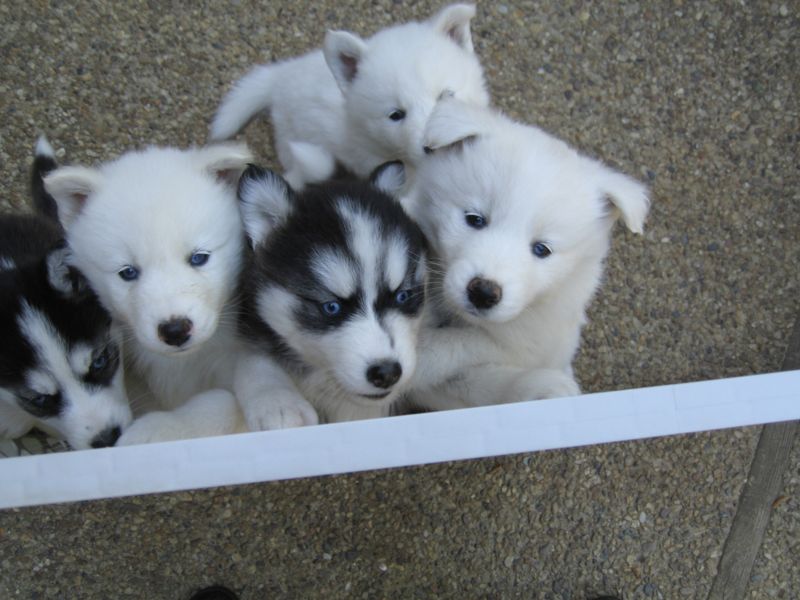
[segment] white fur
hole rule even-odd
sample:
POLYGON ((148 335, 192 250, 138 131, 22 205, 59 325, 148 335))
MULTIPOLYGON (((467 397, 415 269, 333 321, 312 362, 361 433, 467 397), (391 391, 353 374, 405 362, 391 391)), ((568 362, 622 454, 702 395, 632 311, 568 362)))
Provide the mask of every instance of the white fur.
POLYGON ((448 408, 576 394, 580 391, 573 377, 571 363, 579 343, 586 307, 599 284, 613 224, 620 213, 630 230, 641 233, 648 206, 647 190, 640 184, 569 148, 566 144, 536 128, 516 123, 491 110, 471 107, 454 100, 442 102, 429 120, 425 143, 436 151, 418 168, 416 186, 403 202, 427 233, 438 260, 430 302, 441 310, 431 319, 451 322, 450 327, 424 329, 414 399, 428 408, 448 408), (476 277, 494 281, 503 291, 498 305, 479 311, 468 299, 467 284, 476 277), (464 219, 466 212, 480 213, 489 223, 483 230, 469 227, 464 219), (546 243, 553 253, 544 259, 533 255, 532 245, 536 242, 546 243))
POLYGON ((383 30, 366 40, 348 32, 336 31, 327 33, 323 49, 278 63, 256 67, 236 83, 219 108, 211 126, 211 139, 226 139, 234 135, 261 111, 269 111, 273 125, 278 156, 290 185, 299 189, 306 183, 320 181, 331 175, 336 161, 364 178, 377 166, 390 160, 403 160, 410 169, 423 157, 422 132, 432 109, 441 98, 452 94, 467 102, 486 106, 489 100, 479 62, 473 51, 469 24, 475 13, 474 5, 455 4, 446 7, 426 21, 401 24, 383 30), (402 121, 393 121, 388 116, 397 109, 405 110, 406 116, 402 121))
MULTIPOLYGON (((0 389, 0 437, 19 437, 35 426, 66 439, 73 449, 89 449, 94 439, 106 430, 117 427, 122 431, 130 424, 132 417, 125 392, 122 367, 118 368, 109 386, 88 386, 81 380, 89 370, 95 348, 79 345, 71 348, 59 334, 46 315, 25 303, 18 319, 20 330, 35 352, 38 364, 36 369, 26 374, 25 386, 34 394, 61 394, 62 410, 58 416, 35 418, 16 406, 16 400, 8 390, 0 389)), ((112 330, 112 340, 118 343, 120 336, 118 331, 112 330)))
MULTIPOLYGON (((180 406, 197 394, 214 388, 231 389, 238 346, 235 336, 235 315, 233 297, 242 262, 244 239, 234 184, 252 157, 242 145, 220 145, 187 151, 154 148, 129 153, 98 168, 62 167, 45 177, 46 190, 55 198, 71 251, 71 262, 84 274, 113 318, 123 327, 125 335, 125 355, 134 367, 132 375, 141 377, 140 390, 132 400, 135 407, 172 408, 180 406), (178 348, 159 338, 158 324, 174 318, 187 318, 193 323, 190 340, 178 348), (194 268, 187 260, 197 250, 211 253, 207 264, 194 268), (136 267, 140 276, 132 281, 123 281, 118 271, 128 265, 136 267)), ((135 439, 158 439, 157 431, 149 434, 138 432, 135 439)), ((190 436, 188 426, 179 431, 190 436)))

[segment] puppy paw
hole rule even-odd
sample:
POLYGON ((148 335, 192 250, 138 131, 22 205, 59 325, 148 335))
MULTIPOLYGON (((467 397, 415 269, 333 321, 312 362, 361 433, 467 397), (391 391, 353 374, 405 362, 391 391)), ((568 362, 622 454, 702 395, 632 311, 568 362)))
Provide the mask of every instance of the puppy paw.
POLYGON ((511 396, 512 401, 523 401, 576 396, 581 394, 580 388, 574 378, 561 371, 553 370, 535 370, 520 376, 514 384, 511 396))
POLYGON ((185 437, 181 434, 179 421, 172 413, 161 411, 156 411, 144 415, 138 418, 125 430, 117 441, 116 446, 126 446, 175 440, 185 437))
POLYGON ((248 428, 252 431, 259 431, 291 428, 318 424, 319 420, 316 411, 311 404, 298 394, 284 391, 272 394, 268 397, 250 401, 244 408, 245 419, 248 428))

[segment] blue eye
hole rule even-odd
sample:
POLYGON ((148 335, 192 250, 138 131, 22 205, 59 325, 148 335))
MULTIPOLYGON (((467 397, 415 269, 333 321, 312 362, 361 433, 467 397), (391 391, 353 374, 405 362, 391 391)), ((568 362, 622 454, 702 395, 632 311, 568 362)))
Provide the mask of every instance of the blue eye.
POLYGON ((335 301, 330 301, 322 304, 322 308, 325 313, 330 316, 333 316, 337 315, 341 312, 342 308, 340 303, 335 301))
POLYGON ((139 271, 134 267, 130 265, 127 265, 118 271, 118 275, 125 281, 129 282, 135 280, 139 277, 139 271))
POLYGON ((475 212, 465 212, 465 220, 467 225, 475 229, 481 229, 485 228, 488 224, 487 220, 482 214, 475 212))
POLYGON ((199 251, 192 254, 189 259, 189 264, 194 267, 204 266, 208 261, 210 257, 210 253, 205 251, 199 251))
POLYGON ((396 110, 395 110, 389 114, 389 118, 393 121, 399 121, 403 120, 406 116, 406 112, 404 110, 398 109, 396 110))
POLYGON ((540 242, 536 242, 532 244, 532 251, 534 255, 540 258, 545 258, 552 254, 552 250, 547 244, 540 242))
POLYGON ((104 350, 101 354, 94 359, 91 365, 91 370, 96 371, 102 370, 104 368, 108 365, 108 356, 107 351, 104 350))
POLYGON ((407 302, 411 298, 411 294, 409 290, 401 290, 396 293, 395 298, 395 302, 401 305, 407 302))

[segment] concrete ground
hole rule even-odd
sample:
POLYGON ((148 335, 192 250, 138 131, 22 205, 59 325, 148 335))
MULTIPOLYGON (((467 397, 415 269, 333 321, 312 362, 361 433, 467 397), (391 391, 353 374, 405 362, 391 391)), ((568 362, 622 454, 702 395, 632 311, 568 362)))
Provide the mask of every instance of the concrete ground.
MULTIPOLYGON (((0 598, 186 598, 195 587, 224 582, 246 598, 381 598, 432 597, 581 599, 592 593, 620 593, 626 598, 706 598, 711 590, 761 429, 746 429, 371 473, 0 512, 0 598)), ((775 371, 781 367, 795 317, 799 314, 800 202, 798 87, 800 64, 799 6, 792 2, 482 2, 473 26, 474 45, 485 66, 495 103, 515 117, 537 124, 652 186, 653 207, 644 237, 616 230, 605 283, 593 304, 576 368, 585 391, 607 390, 775 371)), ((202 144, 214 109, 232 81, 253 64, 289 56, 318 45, 327 28, 346 28, 366 35, 393 22, 428 16, 439 3, 378 0, 305 4, 290 2, 92 3, 7 0, 0 5, 0 172, 6 185, 4 204, 24 206, 31 148, 38 132, 46 132, 66 162, 94 163, 143 144, 202 144)), ((746 598, 800 598, 800 444, 795 444, 764 540, 747 581, 746 598)), ((267 124, 250 126, 246 135, 262 162, 275 165, 267 124)))

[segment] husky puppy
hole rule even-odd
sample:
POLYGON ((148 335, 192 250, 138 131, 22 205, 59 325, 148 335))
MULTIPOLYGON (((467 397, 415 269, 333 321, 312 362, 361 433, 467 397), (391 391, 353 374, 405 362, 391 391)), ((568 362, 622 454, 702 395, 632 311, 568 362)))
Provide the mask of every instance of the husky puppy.
POLYGON ((378 165, 400 159, 411 169, 423 155, 422 132, 432 109, 442 97, 453 95, 468 102, 486 106, 489 101, 481 66, 473 50, 470 23, 475 14, 474 4, 454 4, 446 7, 426 21, 401 24, 382 30, 365 40, 345 31, 328 31, 322 49, 286 61, 256 67, 235 84, 220 106, 211 126, 211 139, 220 140, 232 137, 260 112, 269 111, 272 120, 278 157, 286 172, 286 180, 297 190, 308 182, 318 182, 329 177, 338 163, 365 179, 378 165))
MULTIPOLYGON (((74 450, 112 446, 132 420, 123 381, 123 370, 120 358, 121 336, 81 274, 67 263, 68 252, 61 240, 63 233, 55 222, 44 216, 22 215, 1 215, 0 220, 0 437, 15 438, 36 427, 65 439, 74 450)), ((33 197, 35 206, 46 215, 55 216, 55 203, 44 191, 41 182, 42 175, 56 167, 50 147, 43 139, 37 145, 33 171, 33 197)))
POLYGON ((415 402, 429 408, 448 408, 579 394, 571 365, 579 343, 586 308, 600 281, 613 225, 620 215, 629 230, 641 234, 649 203, 645 186, 575 151, 561 141, 535 127, 519 124, 489 109, 468 106, 454 99, 439 104, 427 126, 425 144, 433 153, 419 166, 415 188, 402 200, 410 213, 421 225, 435 251, 437 275, 431 296, 442 309, 435 324, 446 322, 449 326, 426 329, 415 387, 415 402))
MULTIPOLYGON (((70 249, 70 263, 84 273, 103 304, 124 330, 126 356, 139 380, 130 383, 129 393, 137 392, 135 405, 145 408, 173 409, 200 393, 215 390, 213 402, 236 406, 230 392, 237 347, 235 291, 243 259, 244 237, 236 196, 236 182, 252 156, 243 145, 220 145, 199 149, 152 148, 128 153, 97 168, 60 167, 44 179, 45 188, 54 197, 70 249)), ((177 439, 216 431, 211 422, 207 431, 182 430, 173 422, 154 431, 134 425, 135 441, 177 439)))
MULTIPOLYGON (((303 397, 313 405, 321 421, 333 422, 387 416, 412 376, 416 363, 416 342, 423 302, 426 271, 426 245, 421 232, 392 197, 381 190, 400 182, 391 165, 377 173, 372 184, 364 182, 333 182, 312 186, 296 194, 281 176, 251 165, 240 182, 239 193, 245 227, 254 248, 253 262, 243 277, 243 303, 242 336, 251 343, 252 353, 237 372, 235 390, 251 429, 269 428, 269 420, 283 417, 275 412, 303 404, 303 397)), ((303 423, 303 410, 294 409, 298 425, 303 423)))

